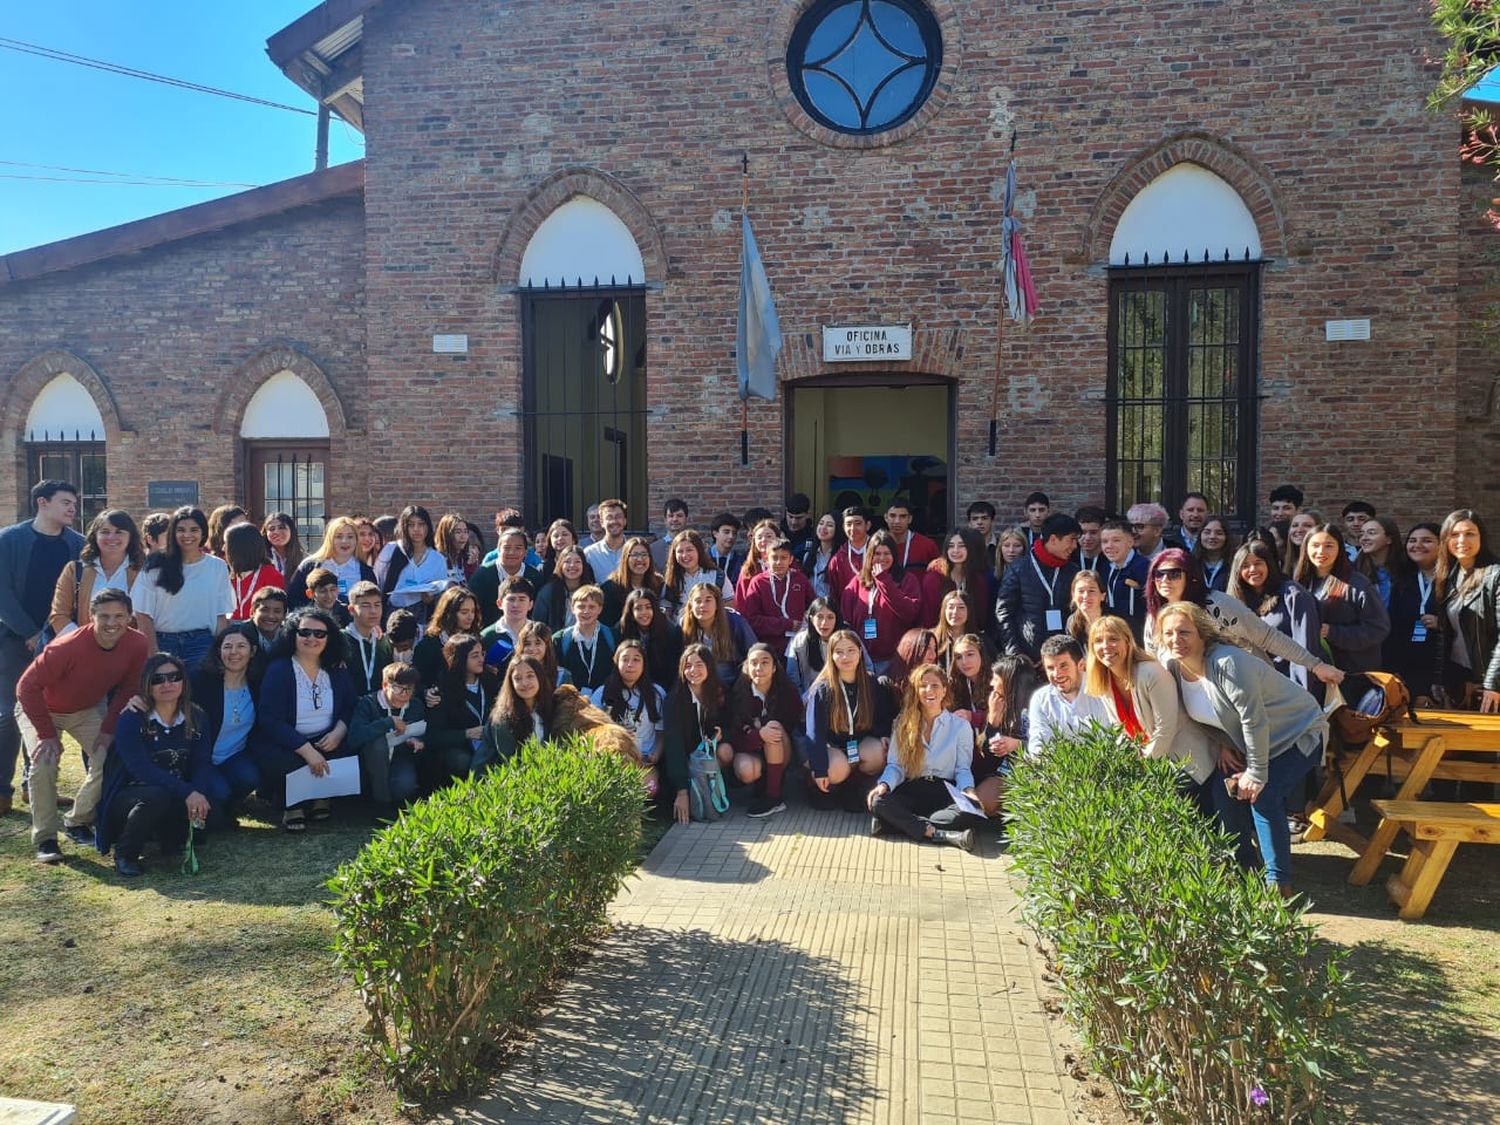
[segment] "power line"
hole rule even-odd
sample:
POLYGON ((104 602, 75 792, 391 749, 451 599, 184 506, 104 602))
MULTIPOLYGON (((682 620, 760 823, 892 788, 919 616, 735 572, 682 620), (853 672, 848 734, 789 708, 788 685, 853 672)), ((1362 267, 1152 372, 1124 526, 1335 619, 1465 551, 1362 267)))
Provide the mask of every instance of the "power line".
POLYGON ((0 47, 14 51, 47 59, 96 69, 109 73, 151 81, 182 89, 224 97, 235 100, 310 116, 316 116, 316 111, 158 74, 1 36, 0 47))
POLYGON ((261 185, 227 181, 209 181, 191 178, 158 176, 149 174, 88 169, 0 159, 0 166, 43 170, 48 171, 73 173, 81 176, 110 178, 99 180, 75 180, 58 177, 43 177, 32 174, 8 174, 5 178, 57 179, 66 182, 94 182, 109 183, 118 180, 158 183, 164 186, 225 187, 255 187, 261 185))
POLYGON ((100 179, 80 177, 30 175, 10 173, 0 173, 0 180, 39 181, 90 184, 105 186, 150 186, 160 188, 192 188, 196 189, 247 188, 257 187, 262 185, 221 182, 197 181, 187 181, 165 182, 158 180, 100 179))

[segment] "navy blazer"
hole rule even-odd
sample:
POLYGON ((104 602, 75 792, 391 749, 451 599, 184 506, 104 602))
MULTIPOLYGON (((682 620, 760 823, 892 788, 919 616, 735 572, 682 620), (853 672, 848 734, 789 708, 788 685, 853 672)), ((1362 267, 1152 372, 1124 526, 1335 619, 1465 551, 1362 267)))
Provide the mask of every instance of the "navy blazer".
MULTIPOLYGON (((310 739, 296 729, 297 699, 296 683, 291 657, 286 657, 272 662, 266 669, 257 699, 257 717, 255 731, 260 737, 257 742, 268 749, 294 752, 310 739)), ((329 671, 334 697, 333 720, 349 724, 356 700, 353 682, 346 668, 340 667, 329 671)))

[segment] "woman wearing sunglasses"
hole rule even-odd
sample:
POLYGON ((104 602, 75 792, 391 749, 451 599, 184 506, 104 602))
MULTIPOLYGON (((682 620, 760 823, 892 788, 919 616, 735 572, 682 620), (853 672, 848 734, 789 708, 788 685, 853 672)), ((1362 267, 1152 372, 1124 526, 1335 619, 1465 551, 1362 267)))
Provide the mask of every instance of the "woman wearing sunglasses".
MULTIPOLYGON (((345 666, 343 635, 329 612, 310 606, 291 616, 273 652, 262 682, 256 725, 261 737, 261 795, 276 805, 286 806, 286 776, 306 765, 315 778, 328 775, 330 758, 353 755, 358 749, 345 743, 355 701, 353 682, 345 666)), ((284 809, 282 825, 287 832, 304 832, 309 813, 300 806, 284 809)), ((311 820, 322 821, 331 816, 328 800, 311 801, 311 820)))
POLYGON ((1324 684, 1342 683, 1344 673, 1262 619, 1255 611, 1226 593, 1208 588, 1198 562, 1181 548, 1167 548, 1153 559, 1148 570, 1146 587, 1147 615, 1145 642, 1149 651, 1156 655, 1156 617, 1166 605, 1185 601, 1203 608, 1215 622, 1222 638, 1271 662, 1278 660, 1303 667, 1324 684))
POLYGON ((114 849, 114 867, 119 874, 129 877, 143 875, 141 857, 147 843, 155 836, 165 857, 181 854, 192 825, 204 822, 211 808, 204 794, 210 787, 212 745, 201 710, 192 705, 185 664, 177 656, 161 652, 146 661, 140 691, 145 707, 121 713, 96 821, 96 846, 103 855, 114 849))

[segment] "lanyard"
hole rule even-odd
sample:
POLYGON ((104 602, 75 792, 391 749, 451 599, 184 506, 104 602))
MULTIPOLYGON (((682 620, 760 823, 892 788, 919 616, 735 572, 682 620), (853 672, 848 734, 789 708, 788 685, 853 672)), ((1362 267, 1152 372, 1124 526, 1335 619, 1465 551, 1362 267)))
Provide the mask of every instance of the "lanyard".
POLYGON ((1034 554, 1029 554, 1028 556, 1039 580, 1047 586, 1049 601, 1049 608, 1056 608, 1055 591, 1059 570, 1051 570, 1050 582, 1043 575, 1041 567, 1038 563, 1034 554))
POLYGON ((902 564, 904 569, 908 564, 910 549, 913 537, 913 533, 909 531, 906 538, 903 549, 902 564))
POLYGON ((482 683, 476 681, 477 693, 479 704, 477 711, 475 708, 474 699, 476 692, 471 692, 466 687, 466 705, 469 710, 482 724, 486 713, 486 701, 482 683))
POLYGON ((1212 586, 1213 581, 1216 579, 1217 575, 1222 569, 1224 564, 1222 560, 1211 567, 1205 567, 1205 579, 1206 585, 1212 586))
POLYGON ((846 544, 846 550, 849 563, 852 571, 858 572, 861 568, 865 553, 865 548, 859 549, 858 554, 860 562, 855 563, 855 550, 851 544, 846 544))
MULTIPOLYGON (((243 604, 246 592, 240 576, 235 576, 231 575, 231 580, 234 590, 236 601, 236 613, 238 613, 243 604)), ((248 580, 252 587, 258 575, 255 573, 248 575, 248 580)))
POLYGON ((597 632, 592 644, 586 645, 575 629, 575 643, 583 657, 589 682, 593 681, 597 655, 598 637, 597 632))
POLYGON ((373 689, 373 680, 378 650, 378 641, 372 640, 370 645, 369 654, 367 658, 364 638, 353 630, 349 630, 356 640, 359 648, 362 668, 364 673, 364 681, 368 688, 373 689))
POLYGON ((1418 570, 1417 577, 1419 592, 1419 600, 1418 615, 1420 616, 1428 611, 1428 604, 1432 589, 1433 583, 1418 570))
POLYGON ((773 573, 769 578, 770 589, 772 598, 779 608, 783 618, 787 618, 787 606, 792 585, 792 579, 790 573, 786 576, 786 588, 778 599, 776 592, 776 579, 773 573))
POLYGON ((851 705, 847 686, 840 678, 837 682, 839 694, 845 704, 845 708, 849 721, 849 733, 852 737, 857 729, 858 701, 858 689, 856 683, 855 688, 855 699, 851 705))

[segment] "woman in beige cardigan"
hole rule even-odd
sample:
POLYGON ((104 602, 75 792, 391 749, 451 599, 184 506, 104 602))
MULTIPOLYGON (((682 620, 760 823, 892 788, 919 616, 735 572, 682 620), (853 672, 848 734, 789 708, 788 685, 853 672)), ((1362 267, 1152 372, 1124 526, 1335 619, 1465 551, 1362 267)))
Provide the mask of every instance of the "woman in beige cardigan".
POLYGON ((1212 776, 1218 760, 1205 730, 1182 713, 1176 682, 1174 676, 1137 646, 1128 622, 1122 617, 1108 616, 1097 619, 1090 628, 1085 692, 1101 699, 1111 721, 1121 726, 1128 736, 1140 744, 1142 757, 1174 759, 1194 783, 1184 787, 1210 816, 1214 809, 1203 788, 1212 776))
POLYGON ((108 587, 129 591, 144 561, 144 548, 141 534, 134 520, 127 512, 118 509, 101 512, 90 524, 78 561, 64 567, 55 586, 48 622, 55 636, 61 636, 90 622, 90 605, 93 595, 108 587))

